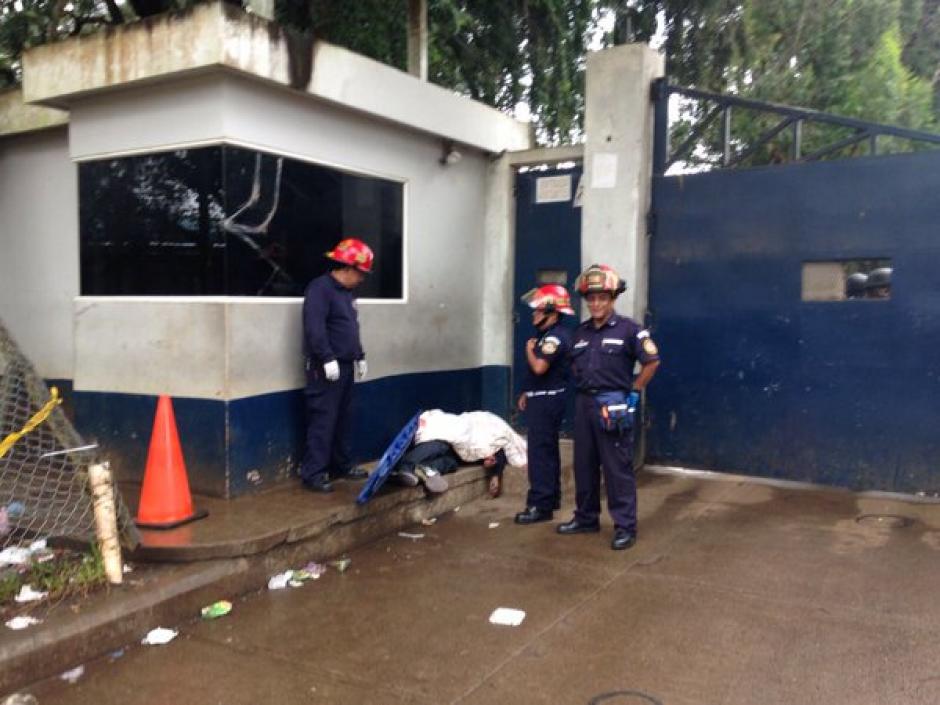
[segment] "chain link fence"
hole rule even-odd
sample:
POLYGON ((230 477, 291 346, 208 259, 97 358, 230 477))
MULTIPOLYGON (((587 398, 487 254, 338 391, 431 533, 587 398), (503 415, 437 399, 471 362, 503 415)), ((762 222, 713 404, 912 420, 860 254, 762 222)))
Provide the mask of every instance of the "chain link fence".
MULTIPOLYGON (((88 485, 87 466, 98 459, 97 446, 88 444, 81 438, 63 412, 57 390, 48 388, 16 345, 5 326, 0 321, 0 550, 36 538, 67 538, 90 543, 96 536, 91 490, 88 485)), ((115 491, 115 506, 122 543, 130 549, 139 544, 139 536, 120 493, 115 491)))

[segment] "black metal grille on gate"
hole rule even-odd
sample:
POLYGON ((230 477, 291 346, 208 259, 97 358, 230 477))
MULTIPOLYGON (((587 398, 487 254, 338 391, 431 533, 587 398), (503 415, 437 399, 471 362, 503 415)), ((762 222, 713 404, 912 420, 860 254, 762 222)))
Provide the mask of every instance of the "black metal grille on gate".
POLYGON ((832 158, 916 150, 940 146, 940 135, 902 127, 882 124, 806 109, 672 85, 665 78, 653 82, 653 97, 656 113, 656 132, 654 144, 654 175, 664 175, 675 164, 692 159, 700 165, 723 168, 786 162, 809 162, 832 158), (671 96, 680 96, 696 106, 691 111, 696 119, 684 122, 682 134, 670 134, 669 105, 671 96), (740 129, 737 133, 734 115, 742 114, 740 129), (669 143, 676 137, 682 138, 674 150, 669 143))

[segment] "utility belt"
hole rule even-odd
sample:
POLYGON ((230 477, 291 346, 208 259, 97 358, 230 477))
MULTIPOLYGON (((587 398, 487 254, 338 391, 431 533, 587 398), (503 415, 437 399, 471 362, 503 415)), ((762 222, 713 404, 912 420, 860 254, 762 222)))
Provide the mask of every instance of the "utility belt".
POLYGON ((604 390, 592 394, 597 409, 598 419, 601 429, 606 432, 623 434, 629 432, 634 427, 636 414, 639 403, 640 396, 638 392, 626 392, 619 390, 604 390))
MULTIPOLYGON (((312 369, 321 369, 324 363, 315 358, 309 356, 305 356, 305 370, 309 371, 312 369)), ((337 359, 336 360, 341 366, 346 365, 351 366, 355 360, 337 359)))
POLYGON ((529 398, 545 396, 554 396, 566 393, 566 388, 560 388, 558 389, 546 390, 528 391, 524 392, 525 396, 529 398))

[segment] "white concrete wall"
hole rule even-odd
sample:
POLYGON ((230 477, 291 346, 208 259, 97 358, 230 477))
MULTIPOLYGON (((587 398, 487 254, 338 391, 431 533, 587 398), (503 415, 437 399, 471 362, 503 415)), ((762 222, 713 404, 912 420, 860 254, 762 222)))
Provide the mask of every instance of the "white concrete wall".
POLYGON ((72 299, 79 291, 77 168, 68 157, 67 133, 64 127, 0 139, 0 317, 43 377, 71 379, 73 375, 73 334, 72 299))
POLYGON ((664 57, 643 44, 621 46, 590 54, 587 61, 585 128, 586 132, 583 209, 582 214, 582 263, 587 266, 593 263, 608 264, 627 280, 629 289, 618 299, 617 310, 642 322, 648 299, 648 243, 646 221, 651 195, 653 124, 653 105, 649 95, 652 81, 664 74, 664 57))
MULTIPOLYGON (((487 157, 469 149, 455 166, 440 165, 440 139, 356 114, 284 89, 226 74, 190 79, 172 89, 150 87, 111 93, 75 103, 71 116, 71 154, 82 159, 222 141, 357 172, 396 180, 405 183, 406 299, 402 302, 361 302, 359 308, 364 344, 370 363, 370 377, 425 371, 469 368, 483 365, 482 342, 487 157)), ((157 381, 173 381, 189 345, 196 360, 205 342, 202 335, 173 343, 152 338, 154 328, 171 337, 179 327, 162 322, 164 314, 178 322, 183 301, 154 310, 152 303, 98 298, 77 304, 87 322, 77 327, 78 347, 76 389, 154 393, 157 381), (108 329, 113 345, 135 352, 127 364, 137 367, 135 375, 113 375, 112 363, 91 353, 96 347, 86 336, 99 336, 108 329), (167 346, 183 355, 154 359, 139 343, 167 346), (139 305, 141 316, 126 314, 139 305)), ((235 300, 225 303, 225 334, 210 326, 207 335, 218 336, 218 350, 228 349, 226 398, 234 398, 301 387, 299 300, 235 300)), ((190 387, 186 396, 215 396, 215 380, 190 387)))
POLYGON ((515 250, 514 245, 515 200, 513 193, 514 172, 509 155, 504 155, 488 165, 487 182, 484 254, 482 327, 480 336, 481 358, 483 365, 512 365, 512 313, 514 309, 512 294, 515 250))

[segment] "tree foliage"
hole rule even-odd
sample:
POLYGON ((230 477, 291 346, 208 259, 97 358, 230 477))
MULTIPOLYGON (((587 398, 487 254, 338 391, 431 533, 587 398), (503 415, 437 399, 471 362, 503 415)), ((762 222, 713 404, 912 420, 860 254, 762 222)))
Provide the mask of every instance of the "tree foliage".
MULTIPOLYGON (((563 141, 579 134, 583 115, 585 55, 591 40, 607 20, 614 20, 604 44, 655 40, 661 42, 671 82, 923 129, 933 127, 940 112, 940 0, 691 0, 428 0, 430 80, 510 113, 520 104, 528 106, 542 143, 563 141)), ((406 66, 407 0, 275 0, 276 19, 296 36, 322 38, 399 68, 406 66)), ((116 0, 0 0, 0 83, 18 80, 18 59, 25 46, 193 4, 198 0, 129 0, 119 7, 116 0)))
MULTIPOLYGON (((920 129, 935 129, 940 111, 940 39, 940 0, 797 0, 623 0, 612 5, 618 21, 607 42, 648 40, 655 32, 649 17, 658 16, 664 19, 664 46, 670 82, 771 102, 800 106, 875 122, 897 124, 920 129)), ((741 112, 734 117, 737 146, 742 149, 775 122, 771 119, 741 112)), ((804 136, 804 148, 810 151, 847 135, 837 129, 819 129, 804 136)), ((676 136, 680 139, 707 110, 707 105, 688 106, 676 136)), ((786 132, 755 159, 766 160, 790 147, 786 132)), ((719 141, 717 124, 705 137, 706 157, 713 156, 719 141)))

